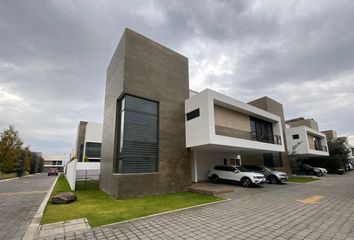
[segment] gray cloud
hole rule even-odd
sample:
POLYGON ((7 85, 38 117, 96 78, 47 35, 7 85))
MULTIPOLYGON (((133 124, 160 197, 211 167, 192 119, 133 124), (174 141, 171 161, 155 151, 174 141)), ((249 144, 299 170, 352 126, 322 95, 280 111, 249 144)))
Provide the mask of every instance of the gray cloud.
POLYGON ((190 85, 192 89, 199 90, 209 87, 244 101, 248 101, 267 95, 283 103, 287 117, 305 116, 317 119, 322 129, 332 128, 345 135, 354 135, 352 111, 354 101, 353 82, 354 50, 352 46, 354 35, 350 25, 354 20, 354 4, 350 1, 323 2, 318 0, 308 1, 130 1, 0 1, 0 129, 12 124, 18 128, 25 141, 35 150, 51 153, 68 152, 74 146, 77 124, 81 120, 102 122, 104 90, 106 69, 125 27, 131 28, 187 56, 190 62, 190 85))

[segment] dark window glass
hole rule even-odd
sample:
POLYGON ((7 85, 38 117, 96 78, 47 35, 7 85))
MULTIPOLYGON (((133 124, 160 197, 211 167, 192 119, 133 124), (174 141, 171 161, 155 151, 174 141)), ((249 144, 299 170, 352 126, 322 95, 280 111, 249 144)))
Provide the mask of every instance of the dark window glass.
POLYGON ((213 169, 217 170, 224 171, 229 171, 229 167, 227 166, 217 166, 213 169))
POLYGON ((295 139, 299 139, 299 134, 294 134, 296 135, 292 135, 292 137, 295 141, 295 139))
POLYGON ((280 144, 280 136, 274 135, 273 132, 273 124, 270 122, 266 121, 252 117, 250 118, 251 136, 251 140, 264 142, 280 144))
POLYGON ((264 165, 267 167, 273 168, 274 167, 281 167, 283 166, 282 162, 281 153, 264 153, 263 156, 264 161, 264 165))
POLYGON ((153 101, 127 95, 119 102, 118 109, 120 109, 118 130, 119 138, 117 160, 118 160, 117 169, 117 173, 137 173, 156 172, 158 165, 158 103, 153 101))
POLYGON ((199 108, 197 109, 192 111, 186 114, 187 120, 188 121, 192 119, 196 118, 200 116, 200 113, 199 108))
POLYGON ((85 155, 86 156, 89 158, 100 158, 101 156, 101 143, 86 142, 86 146, 85 155))
POLYGON ((81 162, 83 161, 83 151, 84 145, 82 144, 80 144, 79 157, 78 161, 81 162))
POLYGON ((233 167, 228 167, 228 171, 233 172, 235 171, 235 168, 233 167))

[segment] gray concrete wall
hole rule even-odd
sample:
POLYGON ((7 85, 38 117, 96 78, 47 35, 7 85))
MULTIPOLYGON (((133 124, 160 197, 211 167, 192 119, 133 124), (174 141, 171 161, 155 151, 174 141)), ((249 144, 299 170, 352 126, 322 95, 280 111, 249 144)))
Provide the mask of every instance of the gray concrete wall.
POLYGON ((305 119, 303 120, 294 121, 290 121, 287 123, 291 126, 289 127, 306 126, 308 127, 316 130, 319 131, 318 122, 313 119, 305 119))
POLYGON ((191 170, 189 152, 185 146, 185 129, 184 102, 188 97, 189 91, 188 68, 188 59, 181 55, 131 30, 126 29, 109 66, 107 76, 103 132, 100 189, 118 198, 126 198, 147 195, 181 191, 187 190, 191 183, 191 170), (116 142, 115 127, 117 123, 116 114, 116 107, 117 99, 124 94, 128 94, 159 102, 159 169, 158 173, 134 174, 115 174, 114 165, 116 142))
POLYGON ((76 145, 76 157, 80 163, 81 162, 82 162, 84 157, 84 153, 82 158, 80 158, 80 145, 84 145, 87 122, 81 121, 80 122, 78 128, 77 134, 76 145))

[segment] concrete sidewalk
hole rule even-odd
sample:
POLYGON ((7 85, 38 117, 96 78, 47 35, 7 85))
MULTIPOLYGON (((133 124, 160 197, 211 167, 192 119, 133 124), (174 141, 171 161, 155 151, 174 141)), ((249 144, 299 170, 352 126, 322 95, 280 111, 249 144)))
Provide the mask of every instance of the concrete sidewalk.
POLYGON ((55 239, 56 236, 61 235, 67 235, 71 232, 74 232, 87 230, 91 229, 90 225, 85 217, 80 219, 72 220, 68 221, 64 221, 56 223, 50 224, 45 224, 40 227, 39 233, 37 239, 55 239))

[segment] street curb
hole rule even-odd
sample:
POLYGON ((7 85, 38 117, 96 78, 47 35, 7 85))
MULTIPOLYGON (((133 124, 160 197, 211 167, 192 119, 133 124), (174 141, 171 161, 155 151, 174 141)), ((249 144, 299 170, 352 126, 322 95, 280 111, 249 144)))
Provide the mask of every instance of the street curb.
POLYGON ((0 180, 0 184, 2 182, 12 181, 11 180, 19 179, 19 177, 15 177, 15 178, 4 179, 0 180))
POLYGON ((123 221, 109 224, 103 225, 97 227, 91 228, 94 229, 99 228, 110 227, 119 225, 131 222, 145 219, 163 215, 173 213, 191 209, 195 208, 202 207, 210 205, 223 203, 232 200, 231 198, 223 197, 224 196, 214 195, 221 198, 224 198, 224 200, 217 201, 208 203, 201 204, 183 208, 167 211, 150 215, 136 218, 123 221))
POLYGON ((50 197, 56 183, 59 177, 60 176, 57 176, 51 187, 46 196, 42 202, 40 206, 27 229, 22 239, 23 240, 34 240, 37 236, 40 225, 40 222, 42 217, 48 201, 50 197))

